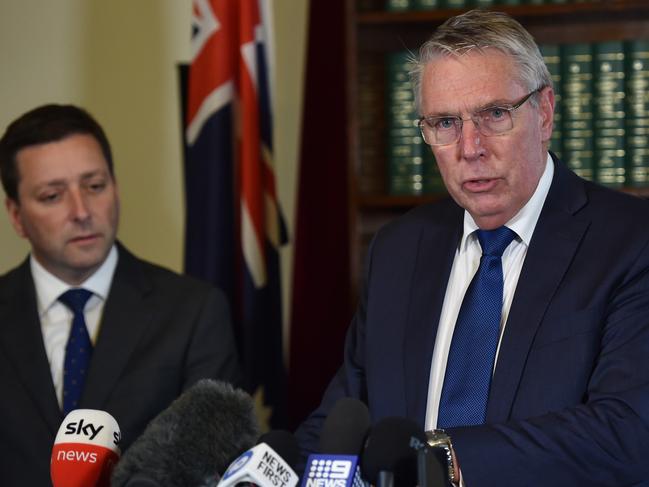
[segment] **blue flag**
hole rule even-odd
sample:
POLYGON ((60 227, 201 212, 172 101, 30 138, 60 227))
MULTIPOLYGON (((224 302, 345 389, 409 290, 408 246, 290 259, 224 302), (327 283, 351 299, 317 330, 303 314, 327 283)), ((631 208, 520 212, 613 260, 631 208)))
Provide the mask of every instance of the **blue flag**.
POLYGON ((230 302, 243 365, 250 391, 262 395, 264 402, 272 408, 272 426, 277 427, 284 424, 285 372, 282 349, 282 321, 279 248, 286 240, 286 233, 277 198, 272 155, 272 122, 265 31, 258 0, 194 0, 193 5, 192 28, 192 60, 188 73, 185 139, 185 178, 186 200, 185 269, 188 274, 207 280, 224 290, 230 302))

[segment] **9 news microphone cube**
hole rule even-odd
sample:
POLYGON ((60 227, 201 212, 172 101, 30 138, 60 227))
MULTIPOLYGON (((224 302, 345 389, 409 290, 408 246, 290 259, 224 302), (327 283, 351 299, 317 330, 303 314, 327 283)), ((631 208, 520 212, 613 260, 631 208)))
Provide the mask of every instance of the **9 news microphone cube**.
POLYGON ((366 484, 361 479, 357 456, 353 455, 311 454, 308 458, 302 481, 301 487, 365 487, 366 484))

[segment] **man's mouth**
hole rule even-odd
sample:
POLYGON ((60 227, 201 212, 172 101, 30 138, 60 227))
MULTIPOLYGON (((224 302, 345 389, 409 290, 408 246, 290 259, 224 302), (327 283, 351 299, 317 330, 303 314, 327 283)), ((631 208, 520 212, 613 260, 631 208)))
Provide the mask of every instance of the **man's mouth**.
POLYGON ((463 183, 463 187, 470 192, 484 192, 492 190, 496 185, 498 180, 495 178, 485 178, 481 179, 479 178, 467 180, 463 183))
POLYGON ((99 238, 99 234, 89 234, 87 235, 82 235, 74 237, 69 241, 72 243, 82 243, 80 244, 88 243, 92 242, 99 238))

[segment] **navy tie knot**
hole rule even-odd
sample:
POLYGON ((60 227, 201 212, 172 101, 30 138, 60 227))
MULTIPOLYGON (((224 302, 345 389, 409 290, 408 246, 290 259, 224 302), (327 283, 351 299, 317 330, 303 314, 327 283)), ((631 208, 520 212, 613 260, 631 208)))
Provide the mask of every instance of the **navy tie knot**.
POLYGON ((93 293, 85 289, 79 288, 73 288, 61 294, 58 300, 68 307, 74 314, 83 313, 86 304, 93 293))
POLYGON ((512 230, 504 226, 502 226, 493 230, 477 230, 477 234, 482 250, 483 255, 501 257, 504 251, 509 245, 515 237, 516 234, 512 230))

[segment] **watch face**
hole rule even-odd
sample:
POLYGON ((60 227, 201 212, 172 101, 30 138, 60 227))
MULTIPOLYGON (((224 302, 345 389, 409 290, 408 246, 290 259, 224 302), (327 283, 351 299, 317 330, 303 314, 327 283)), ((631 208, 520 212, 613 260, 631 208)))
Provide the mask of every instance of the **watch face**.
POLYGON ((426 434, 427 442, 429 446, 433 447, 441 445, 445 445, 450 447, 450 437, 443 431, 434 430, 432 431, 427 431, 426 434))

